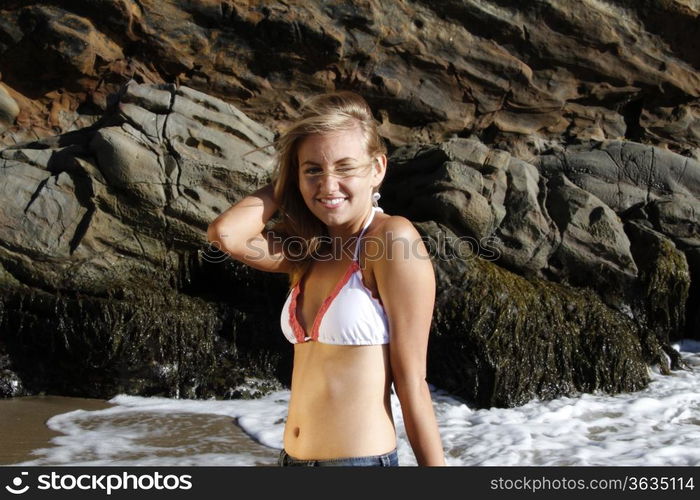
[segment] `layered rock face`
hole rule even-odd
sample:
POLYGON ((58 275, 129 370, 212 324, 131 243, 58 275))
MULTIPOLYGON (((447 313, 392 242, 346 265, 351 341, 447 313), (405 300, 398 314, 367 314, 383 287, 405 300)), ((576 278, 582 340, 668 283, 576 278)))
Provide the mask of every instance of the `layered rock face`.
POLYGON ((207 225, 223 210, 262 183, 269 182, 271 163, 266 147, 272 139, 271 132, 226 103, 187 88, 141 86, 134 84, 124 87, 113 112, 95 127, 0 152, 3 203, 0 258, 3 285, 0 318, 4 348, 20 381, 30 392, 39 389, 101 397, 117 391, 189 397, 233 396, 278 387, 276 380, 288 377, 271 325, 256 320, 276 302, 268 290, 280 281, 226 261, 208 262, 202 256, 207 225), (193 282, 190 269, 198 269, 198 281, 193 282), (261 379, 246 390, 252 376, 261 379), (222 279, 221 267, 229 270, 222 279))
POLYGON ((329 88, 351 88, 367 97, 381 122, 384 135, 393 143, 436 142, 454 135, 478 134, 485 143, 531 150, 542 141, 611 140, 626 139, 656 144, 698 157, 700 134, 697 3, 687 0, 616 0, 573 2, 562 0, 523 2, 513 0, 377 1, 271 1, 251 2, 234 0, 116 0, 28 1, 8 0, 0 8, 0 71, 5 88, 0 96, 0 127, 9 127, 0 138, 7 145, 82 127, 106 110, 110 95, 131 78, 141 82, 182 84, 226 100, 271 129, 292 115, 302 97, 329 88))
POLYGON ((420 2, 276 3, 76 0, 69 2, 5 2, 0 8, 0 142, 1 210, 0 217, 0 395, 42 392, 108 397, 118 392, 189 397, 238 397, 259 394, 288 381, 292 355, 279 332, 278 316, 286 291, 286 279, 245 267, 206 247, 206 225, 227 207, 271 179, 273 131, 294 115, 300 101, 315 91, 343 88, 361 92, 371 103, 392 152, 380 202, 387 212, 412 219, 431 248, 439 286, 428 362, 431 382, 488 407, 518 405, 533 397, 547 398, 597 390, 612 392, 640 389, 647 383, 647 364, 659 364, 664 372, 681 366, 670 342, 682 337, 697 337, 700 305, 699 154, 696 116, 698 89, 695 6, 684 2, 510 2, 420 2))
POLYGON ((461 392, 487 406, 520 404, 530 397, 551 397, 595 388, 615 392, 643 385, 646 376, 642 364, 658 364, 663 371, 682 365, 670 343, 676 339, 697 336, 698 285, 696 281, 700 226, 697 214, 700 162, 639 143, 608 142, 580 145, 538 157, 533 165, 473 139, 453 139, 438 145, 406 146, 395 151, 381 197, 389 213, 402 213, 414 220, 433 246, 440 285, 430 354, 433 376, 451 390, 461 392))
MULTIPOLYGON (((288 379, 289 351, 279 332, 278 315, 286 290, 286 280, 239 265, 205 244, 206 225, 228 206, 270 179, 272 161, 267 150, 273 134, 228 104, 186 87, 129 84, 123 89, 113 110, 94 127, 0 151, 4 208, 0 252, 3 285, 0 325, 4 333, 5 387, 22 387, 102 396, 116 391, 191 397, 240 396, 254 375, 258 393, 288 379)), ((416 221, 432 254, 439 283, 430 354, 433 382, 486 406, 521 404, 529 399, 596 390, 615 392, 642 388, 647 380, 646 364, 678 369, 678 357, 669 342, 683 335, 690 283, 689 256, 697 247, 697 224, 686 202, 696 200, 694 180, 700 171, 696 161, 636 143, 607 143, 541 156, 535 166, 475 140, 456 138, 437 145, 411 145, 395 150, 383 188, 383 204, 389 213, 400 213, 416 221), (618 179, 615 190, 603 181, 655 154, 654 173, 672 192, 653 192, 645 174, 618 179), (602 152, 605 158, 576 176, 576 160, 602 152), (676 168, 683 162, 686 182, 677 184, 676 168)))

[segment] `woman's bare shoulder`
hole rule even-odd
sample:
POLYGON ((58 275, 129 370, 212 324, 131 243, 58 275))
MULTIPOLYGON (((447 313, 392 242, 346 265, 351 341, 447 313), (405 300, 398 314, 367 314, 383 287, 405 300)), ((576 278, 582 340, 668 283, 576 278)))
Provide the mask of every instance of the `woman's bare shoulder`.
POLYGON ((381 214, 383 217, 377 217, 377 225, 367 232, 375 237, 379 237, 385 240, 390 239, 391 236, 408 238, 412 239, 421 237, 412 222, 404 216, 396 215, 381 214))
POLYGON ((421 240, 421 236, 411 221, 405 217, 398 215, 394 215, 382 214, 384 217, 378 218, 377 223, 368 231, 365 246, 365 255, 369 257, 370 265, 374 265, 384 263, 398 252, 402 255, 410 254, 412 250, 422 246, 416 240, 421 240))

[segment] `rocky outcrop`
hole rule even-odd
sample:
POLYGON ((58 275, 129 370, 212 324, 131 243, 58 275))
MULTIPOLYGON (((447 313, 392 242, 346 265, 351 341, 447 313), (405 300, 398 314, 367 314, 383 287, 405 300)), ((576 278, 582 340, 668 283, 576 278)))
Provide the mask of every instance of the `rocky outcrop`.
MULTIPOLYGON (((700 165, 697 161, 660 149, 635 143, 613 141, 597 144, 593 147, 574 146, 560 152, 541 156, 538 164, 544 176, 564 175, 581 188, 592 194, 617 213, 624 225, 625 232, 631 241, 631 254, 638 266, 645 267, 647 271, 640 270, 638 277, 645 282, 651 263, 656 262, 658 251, 671 261, 667 264, 651 265, 652 274, 667 273, 664 279, 678 296, 671 302, 677 305, 675 312, 665 311, 662 315, 669 318, 685 317, 685 321, 669 321, 671 340, 684 337, 697 338, 698 328, 696 311, 698 306, 698 281, 690 278, 699 272, 695 255, 700 244, 700 165), (690 286, 689 296, 683 291, 690 286)), ((651 322, 657 321, 659 315, 646 308, 651 322)), ((653 300, 663 301, 662 295, 653 295, 653 300)), ((649 288, 649 282, 641 287, 649 288)))
POLYGON ((257 376, 269 389, 289 374, 270 362, 279 356, 275 335, 262 335, 270 325, 255 320, 271 296, 250 285, 276 281, 228 261, 214 271, 201 255, 207 225, 225 208, 258 185, 269 181, 270 159, 264 148, 273 134, 224 102, 187 88, 170 86, 151 87, 129 84, 117 98, 119 105, 95 127, 0 151, 0 189, 4 200, 0 228, 1 331, 10 362, 0 367, 12 371, 29 393, 41 390, 103 397, 118 392, 196 397, 241 395, 246 377, 257 376), (220 267, 229 266, 228 279, 206 282, 221 274, 220 267), (193 284, 188 270, 196 268, 204 281, 193 284), (261 336, 237 338, 238 330, 258 331, 261 336), (231 295, 245 298, 233 307, 225 305, 231 295))
MULTIPOLYGON (((285 277, 254 271, 206 247, 206 225, 231 204, 271 179, 270 131, 227 103, 187 87, 141 85, 131 82, 114 97, 114 107, 90 128, 0 150, 0 183, 6 203, 0 226, 0 329, 5 333, 0 344, 0 367, 5 395, 43 390, 103 397, 119 392, 194 397, 237 397, 288 382, 291 353, 279 332, 278 313, 287 290, 285 277), (251 376, 260 382, 250 390, 251 376)), ((614 392, 636 390, 647 384, 647 364, 659 364, 664 371, 680 367, 679 357, 670 345, 695 319, 688 301, 696 297, 697 224, 684 201, 696 198, 694 183, 698 162, 636 144, 600 143, 555 150, 529 162, 472 138, 454 138, 438 144, 408 145, 393 152, 382 191, 385 210, 411 218, 430 244, 439 284, 431 341, 431 382, 487 406, 520 404, 534 397, 547 398, 595 390, 614 392), (644 154, 654 156, 653 175, 633 175, 633 168, 644 154), (610 161, 587 162, 581 158, 602 152, 610 161), (675 172, 680 161, 685 169, 680 181, 675 172), (619 188, 603 189, 614 177, 619 188)))
POLYGON ((117 273, 123 281, 142 280, 143 264, 167 269, 177 250, 198 248, 208 224, 234 200, 269 178, 272 161, 265 150, 244 154, 269 145, 273 134, 222 102, 185 87, 149 87, 130 84, 125 87, 115 112, 97 127, 4 150, 1 154, 3 199, 12 200, 3 210, 0 237, 7 247, 7 264, 17 276, 41 275, 42 284, 56 289, 75 285, 108 269, 117 273), (62 262, 49 262, 45 259, 69 259, 62 262), (42 259, 29 262, 24 256, 42 259), (78 267, 67 261, 80 262, 78 267))
POLYGON ((477 257, 459 248, 459 237, 443 224, 430 221, 416 224, 426 239, 440 238, 446 243, 437 246, 435 263, 439 285, 428 359, 429 378, 441 387, 475 402, 478 407, 509 407, 523 404, 533 398, 547 399, 584 392, 603 391, 609 393, 639 390, 649 382, 646 364, 650 354, 659 357, 659 344, 654 338, 646 339, 645 331, 635 321, 605 305, 591 289, 580 289, 536 278, 526 279, 499 266, 485 256, 477 257), (642 335, 649 345, 643 345, 642 335))
POLYGON ((9 0, 0 7, 0 73, 11 97, 20 107, 13 126, 0 135, 0 141, 6 145, 86 127, 108 108, 110 95, 131 78, 142 83, 176 83, 224 99, 270 129, 292 116, 301 99, 322 89, 349 88, 367 96, 382 123, 383 135, 395 145, 419 142, 441 142, 453 135, 468 137, 475 134, 485 143, 513 152, 516 157, 526 160, 548 142, 571 144, 578 141, 623 139, 658 145, 698 158, 700 142, 700 77, 698 73, 698 5, 691 1, 613 0, 592 2, 491 0, 401 0, 380 3, 373 0, 332 2, 267 0, 253 3, 236 0, 100 0, 61 2, 54 0, 9 0))
POLYGON ((605 305, 634 323, 628 333, 640 341, 645 362, 665 365, 668 356, 672 367, 679 366, 678 356, 669 343, 684 337, 696 337, 698 329, 693 302, 699 284, 690 277, 696 271, 691 263, 700 233, 699 221, 691 208, 697 203, 692 180, 700 171, 699 162, 634 143, 594 143, 561 151, 555 155, 543 155, 532 165, 498 150, 491 149, 474 139, 453 139, 439 145, 408 146, 395 151, 383 190, 382 200, 390 213, 401 213, 417 221, 431 220, 442 224, 477 256, 523 276, 593 290, 605 305), (635 172, 643 154, 654 158, 655 178, 635 172), (684 165, 688 183, 677 181, 678 165, 684 165), (615 203, 620 192, 627 192, 626 204, 615 203), (586 156, 595 156, 599 163, 585 161, 586 156))

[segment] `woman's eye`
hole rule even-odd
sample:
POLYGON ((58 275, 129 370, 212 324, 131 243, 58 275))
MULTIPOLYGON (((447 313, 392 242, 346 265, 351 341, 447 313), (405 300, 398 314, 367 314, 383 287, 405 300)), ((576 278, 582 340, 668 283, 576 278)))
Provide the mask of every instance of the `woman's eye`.
MULTIPOLYGON (((357 171, 357 166, 353 165, 343 165, 332 169, 331 174, 341 175, 345 176, 352 175, 357 171)), ((313 176, 322 175, 323 170, 319 167, 311 167, 303 170, 304 175, 313 176)))

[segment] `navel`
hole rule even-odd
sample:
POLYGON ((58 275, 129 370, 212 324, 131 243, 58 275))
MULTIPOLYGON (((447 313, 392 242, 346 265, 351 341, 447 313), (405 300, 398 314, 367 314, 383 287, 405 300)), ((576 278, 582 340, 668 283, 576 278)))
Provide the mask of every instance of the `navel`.
POLYGON ((297 427, 295 427, 293 431, 294 437, 298 437, 300 433, 300 429, 297 425, 297 427))

